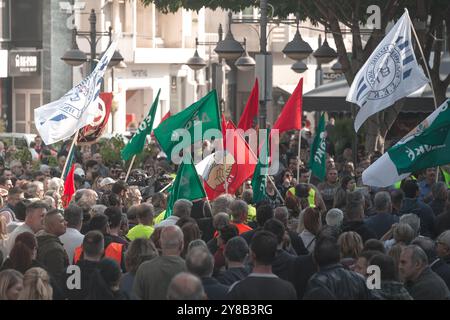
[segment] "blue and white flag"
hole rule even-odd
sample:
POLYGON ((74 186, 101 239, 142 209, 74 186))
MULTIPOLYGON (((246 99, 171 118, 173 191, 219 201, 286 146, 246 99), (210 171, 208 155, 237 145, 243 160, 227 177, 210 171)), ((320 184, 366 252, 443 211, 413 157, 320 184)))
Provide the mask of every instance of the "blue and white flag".
POLYGON ((34 113, 35 117, 35 123, 37 130, 45 143, 48 145, 68 138, 81 128, 92 123, 98 112, 99 97, 104 74, 117 46, 117 41, 113 41, 98 63, 96 67, 88 77, 82 80, 79 84, 58 100, 35 109, 34 113))
POLYGON ((405 97, 419 89, 429 82, 416 60, 411 38, 411 21, 407 9, 402 16, 373 52, 367 61, 357 74, 348 93, 346 100, 357 104, 360 108, 355 120, 354 126, 356 133, 363 123, 372 115, 387 108, 392 105, 401 98, 405 97))

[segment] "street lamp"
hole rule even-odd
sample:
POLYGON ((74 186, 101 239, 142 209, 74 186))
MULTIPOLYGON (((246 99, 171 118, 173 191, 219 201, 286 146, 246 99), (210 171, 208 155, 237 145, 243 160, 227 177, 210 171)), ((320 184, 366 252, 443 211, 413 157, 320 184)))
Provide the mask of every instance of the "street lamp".
MULTIPOLYGON (((325 33, 325 40, 321 46, 313 53, 313 55, 316 59, 319 65, 320 64, 326 64, 330 62, 335 59, 338 55, 336 51, 329 46, 326 35, 326 31, 325 33)), ((321 41, 321 37, 319 34, 319 42, 321 41)))
POLYGON ((242 56, 236 60, 235 65, 238 69, 245 72, 248 71, 252 70, 255 66, 256 63, 254 59, 250 56, 249 55, 246 48, 246 38, 244 38, 244 46, 245 50, 242 56))
MULTIPOLYGON (((95 69, 96 59, 97 54, 96 47, 98 41, 97 36, 101 37, 108 36, 111 44, 112 34, 112 30, 111 26, 107 32, 97 32, 96 28, 96 24, 97 20, 95 11, 96 10, 92 9, 89 19, 90 25, 90 31, 88 32, 77 31, 75 28, 73 31, 72 48, 65 53, 61 59, 66 63, 72 66, 80 66, 85 62, 90 61, 90 66, 91 72, 95 69), (86 38, 90 45, 90 59, 87 58, 86 54, 79 49, 76 40, 76 36, 80 36, 86 38)), ((121 54, 117 51, 115 51, 108 66, 112 67, 117 65, 124 60, 121 54)))
POLYGON ((291 59, 294 60, 298 61, 306 59, 313 51, 310 45, 305 41, 302 38, 299 31, 299 21, 297 18, 297 29, 293 39, 289 42, 287 44, 283 50, 282 52, 291 59))
POLYGON ((308 68, 306 64, 302 61, 298 61, 292 65, 291 68, 294 72, 298 73, 302 73, 306 71, 308 68))

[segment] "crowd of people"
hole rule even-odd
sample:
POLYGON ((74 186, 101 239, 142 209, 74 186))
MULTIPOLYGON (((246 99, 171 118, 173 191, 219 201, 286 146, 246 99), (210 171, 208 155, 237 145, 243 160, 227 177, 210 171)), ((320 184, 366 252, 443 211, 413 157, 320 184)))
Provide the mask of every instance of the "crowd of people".
POLYGON ((70 204, 64 208, 61 200, 65 182, 60 178, 68 153, 68 144, 58 150, 51 150, 37 137, 34 149, 40 162, 37 170, 28 163, 6 157, 4 142, 0 146, 0 300, 43 300, 60 299, 121 300, 132 299, 155 300, 221 300, 372 299, 379 300, 450 299, 450 202, 448 184, 435 178, 438 173, 435 168, 428 168, 389 188, 373 188, 362 185, 361 174, 378 156, 358 154, 356 164, 350 148, 337 155, 329 147, 325 182, 317 181, 307 167, 308 141, 303 142, 304 152, 301 158, 297 157, 298 136, 294 133, 282 137, 280 144, 280 170, 267 185, 267 199, 254 204, 251 184, 247 183, 234 195, 224 194, 211 201, 179 199, 174 203, 171 216, 165 217, 168 201, 166 187, 174 178, 175 168, 152 143, 153 154, 124 181, 126 169, 119 164, 107 166, 95 145, 77 150, 74 161, 76 191, 70 204), (380 282, 370 286, 372 273, 370 266, 379 267, 380 282), (48 157, 56 157, 57 167, 49 166, 48 157))

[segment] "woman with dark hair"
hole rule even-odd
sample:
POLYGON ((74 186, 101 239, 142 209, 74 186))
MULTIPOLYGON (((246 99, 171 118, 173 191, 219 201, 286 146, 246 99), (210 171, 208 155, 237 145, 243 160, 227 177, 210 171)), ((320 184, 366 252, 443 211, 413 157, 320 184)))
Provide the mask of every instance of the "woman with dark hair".
POLYGON ((158 252, 155 246, 151 240, 143 238, 138 238, 132 241, 126 253, 125 261, 127 273, 124 274, 120 282, 120 289, 130 296, 133 300, 135 298, 132 291, 133 287, 134 279, 137 271, 140 265, 144 262, 152 259, 158 256, 158 252))
POLYGON ((317 209, 308 207, 304 210, 303 217, 303 224, 304 228, 300 235, 306 249, 311 253, 314 251, 315 244, 317 235, 319 234, 321 227, 321 220, 319 211, 317 209))
POLYGON ((18 271, 23 274, 29 269, 33 267, 43 267, 36 261, 37 251, 37 243, 35 235, 29 232, 24 232, 16 237, 14 245, 9 255, 9 259, 6 259, 2 267, 2 270, 9 269, 13 269, 18 271))
POLYGON ((354 177, 350 176, 346 176, 341 179, 341 183, 334 196, 333 207, 334 208, 344 209, 346 207, 347 201, 347 194, 354 191, 356 186, 356 182, 354 177))
POLYGON ((89 300, 129 300, 128 295, 119 288, 119 284, 122 276, 121 270, 119 266, 116 261, 108 258, 105 258, 98 263, 97 268, 92 275, 89 286, 89 293, 86 299, 89 300))
POLYGON ((197 223, 195 221, 193 222, 188 222, 182 225, 181 228, 182 231, 184 236, 184 246, 183 250, 180 255, 183 259, 185 258, 187 253, 188 247, 190 242, 194 240, 201 239, 202 235, 202 233, 197 223))
POLYGON ((281 174, 277 176, 276 186, 277 188, 284 197, 285 195, 288 190, 288 189, 293 186, 291 184, 294 177, 293 176, 293 172, 288 169, 286 169, 281 172, 281 174))

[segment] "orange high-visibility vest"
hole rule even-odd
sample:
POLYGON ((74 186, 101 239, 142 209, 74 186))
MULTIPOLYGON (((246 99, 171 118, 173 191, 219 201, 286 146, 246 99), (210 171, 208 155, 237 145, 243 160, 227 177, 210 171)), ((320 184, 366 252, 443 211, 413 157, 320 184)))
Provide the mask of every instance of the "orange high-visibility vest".
MULTIPOLYGON (((123 244, 113 242, 109 244, 105 250, 104 255, 104 257, 110 258, 116 261, 119 265, 120 267, 122 260, 123 244)), ((80 259, 83 252, 82 246, 80 246, 75 249, 73 260, 73 263, 76 264, 80 259)))

